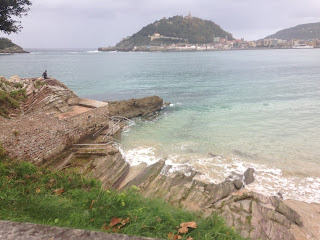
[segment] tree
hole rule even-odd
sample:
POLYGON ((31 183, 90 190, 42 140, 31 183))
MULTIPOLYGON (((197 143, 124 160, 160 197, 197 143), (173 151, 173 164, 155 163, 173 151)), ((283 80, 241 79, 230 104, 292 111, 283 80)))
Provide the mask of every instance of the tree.
POLYGON ((22 26, 21 27, 21 22, 14 19, 12 18, 16 17, 21 18, 22 16, 26 16, 28 11, 30 10, 29 6, 33 5, 32 4, 30 0, 0 0, 0 31, 2 31, 7 34, 19 32, 21 30, 22 26))

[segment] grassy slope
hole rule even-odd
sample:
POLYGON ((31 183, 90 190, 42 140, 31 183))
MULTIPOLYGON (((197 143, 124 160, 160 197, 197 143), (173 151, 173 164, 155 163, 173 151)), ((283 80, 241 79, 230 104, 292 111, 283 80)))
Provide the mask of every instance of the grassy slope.
POLYGON ((101 230, 104 223, 107 227, 113 217, 124 218, 130 218, 129 222, 122 226, 119 232, 124 234, 167 239, 169 233, 177 233, 177 226, 184 222, 195 221, 198 227, 183 235, 183 239, 190 237, 198 240, 217 239, 243 239, 235 231, 227 227, 219 217, 215 216, 205 219, 198 214, 187 212, 181 209, 173 207, 162 201, 158 200, 145 199, 138 193, 139 189, 135 188, 125 192, 109 191, 103 191, 99 181, 86 179, 75 173, 54 173, 44 169, 40 169, 26 162, 17 163, 6 158, 4 151, 0 144, 0 219, 24 222, 28 222, 65 227, 93 230, 101 230))

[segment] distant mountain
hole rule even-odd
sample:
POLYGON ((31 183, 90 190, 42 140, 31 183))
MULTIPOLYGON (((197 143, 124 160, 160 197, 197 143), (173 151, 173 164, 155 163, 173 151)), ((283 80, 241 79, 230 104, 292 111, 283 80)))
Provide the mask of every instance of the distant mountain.
POLYGON ((0 38, 0 53, 28 53, 25 51, 19 46, 13 43, 12 42, 12 41, 6 38, 0 38))
POLYGON ((230 40, 234 39, 232 35, 224 30, 218 25, 211 21, 207 20, 203 20, 199 18, 192 17, 190 13, 187 17, 175 16, 167 19, 165 18, 148 25, 144 27, 139 31, 131 36, 123 40, 116 45, 116 47, 121 48, 130 48, 134 46, 159 45, 163 44, 182 43, 190 43, 195 44, 212 43, 214 37, 226 38, 226 37, 230 40), (155 36, 152 39, 151 36, 155 36))
POLYGON ((284 40, 299 39, 303 40, 316 39, 320 39, 320 22, 316 23, 303 24, 290 28, 282 30, 272 35, 265 37, 268 38, 275 38, 284 40))

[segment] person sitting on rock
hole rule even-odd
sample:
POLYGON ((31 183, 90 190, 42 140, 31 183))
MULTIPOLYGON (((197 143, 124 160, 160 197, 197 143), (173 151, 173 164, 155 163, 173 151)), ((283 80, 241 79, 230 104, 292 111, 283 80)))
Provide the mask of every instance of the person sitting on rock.
POLYGON ((47 70, 45 70, 45 71, 42 75, 44 79, 47 79, 47 70))

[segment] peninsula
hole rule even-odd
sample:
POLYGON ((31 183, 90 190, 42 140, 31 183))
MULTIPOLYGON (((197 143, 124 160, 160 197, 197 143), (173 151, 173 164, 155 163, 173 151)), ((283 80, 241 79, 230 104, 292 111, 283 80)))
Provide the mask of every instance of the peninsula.
POLYGON ((169 18, 164 18, 146 26, 136 33, 123 39, 113 47, 100 47, 98 51, 124 51, 165 52, 192 51, 208 51, 227 50, 258 49, 295 49, 302 48, 306 49, 313 48, 320 48, 320 23, 303 24, 298 26, 280 31, 263 39, 252 41, 248 41, 244 39, 235 39, 232 34, 224 30, 214 22, 194 17, 190 13, 186 16, 176 16, 169 18))
POLYGON ((10 39, 6 38, 0 38, 0 54, 3 53, 28 53, 27 51, 23 50, 23 48, 13 43, 10 39))

